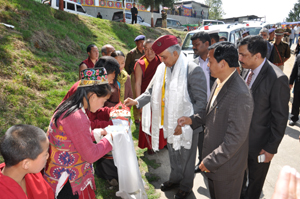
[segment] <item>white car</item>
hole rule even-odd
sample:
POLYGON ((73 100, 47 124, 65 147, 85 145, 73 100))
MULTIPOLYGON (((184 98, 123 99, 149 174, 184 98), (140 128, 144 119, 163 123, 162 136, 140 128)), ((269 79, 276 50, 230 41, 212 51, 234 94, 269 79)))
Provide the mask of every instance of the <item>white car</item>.
MULTIPOLYGON (((85 16, 94 17, 86 13, 85 9, 82 6, 82 5, 76 2, 68 0, 65 0, 63 1, 64 5, 64 11, 75 14, 77 14, 85 16)), ((50 0, 49 3, 49 5, 53 8, 58 10, 59 8, 59 0, 50 0)), ((48 4, 48 2, 46 1, 43 3, 48 4)))
MULTIPOLYGON (((123 19, 123 11, 118 11, 113 14, 112 21, 116 21, 121 22, 123 19)), ((137 24, 143 25, 144 26, 151 27, 151 25, 145 22, 144 21, 138 14, 137 17, 137 24)), ((125 12, 125 16, 126 22, 127 24, 131 24, 132 22, 132 16, 130 12, 125 12)))
POLYGON ((225 24, 223 25, 219 25, 205 26, 197 30, 192 31, 188 32, 183 42, 182 48, 182 52, 186 54, 189 60, 193 60, 194 59, 194 55, 192 42, 191 38, 194 34, 198 32, 203 31, 207 32, 208 34, 217 33, 220 37, 222 36, 226 37, 228 41, 236 45, 238 42, 242 37, 242 33, 245 29, 245 25, 235 25, 225 24))

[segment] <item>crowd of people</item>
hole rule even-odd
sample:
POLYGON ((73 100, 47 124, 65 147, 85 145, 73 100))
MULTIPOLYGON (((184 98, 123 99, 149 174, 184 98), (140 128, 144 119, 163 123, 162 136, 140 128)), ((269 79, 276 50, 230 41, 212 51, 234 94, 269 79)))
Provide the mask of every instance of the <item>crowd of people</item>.
MULTIPOLYGON (((7 130, 1 141, 0 150, 5 162, 0 165, 0 190, 7 195, 3 198, 53 198, 63 172, 69 173, 67 188, 56 197, 59 198, 95 198, 95 184, 93 170, 97 177, 105 179, 113 186, 118 186, 118 169, 115 165, 112 153, 114 134, 105 132, 104 128, 110 125, 117 125, 116 121, 110 118, 110 109, 120 103, 132 108, 135 125, 139 127, 138 147, 145 148, 150 155, 166 147, 168 151, 171 170, 168 181, 162 183, 160 188, 163 192, 173 189, 177 189, 174 199, 185 199, 192 191, 195 172, 203 172, 207 179, 211 199, 259 199, 271 161, 275 154, 284 135, 288 119, 289 109, 290 90, 295 83, 294 100, 290 125, 294 125, 298 120, 300 101, 300 76, 297 71, 300 66, 300 54, 297 58, 290 79, 283 73, 284 63, 290 56, 290 49, 287 43, 282 41, 283 37, 288 31, 281 29, 262 29, 258 35, 246 35, 236 46, 215 34, 210 35, 204 31, 196 33, 191 37, 194 53, 197 57, 191 61, 181 51, 181 39, 173 35, 164 35, 155 40, 139 34, 134 40, 136 47, 126 54, 107 43, 101 49, 101 58, 97 46, 92 44, 87 47, 87 58, 79 64, 79 79, 70 89, 62 101, 57 107, 50 121, 47 135, 39 128, 28 125, 16 125, 7 130), (197 147, 199 156, 196 164, 197 147), (275 35, 274 41, 271 35, 274 31, 275 35)), ((281 177, 291 176, 290 168, 282 172, 281 177)), ((299 181, 300 177, 293 170, 292 177, 299 181)), ((283 190, 279 183, 276 193, 283 190)))

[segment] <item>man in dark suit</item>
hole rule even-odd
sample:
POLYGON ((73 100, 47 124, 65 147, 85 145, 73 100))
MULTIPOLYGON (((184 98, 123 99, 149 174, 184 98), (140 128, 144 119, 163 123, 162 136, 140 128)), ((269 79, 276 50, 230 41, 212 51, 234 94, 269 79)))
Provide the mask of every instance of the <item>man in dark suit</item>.
MULTIPOLYGON (((207 102, 209 99, 212 86, 214 83, 216 78, 212 77, 210 74, 210 70, 208 66, 208 57, 207 59, 208 53, 208 48, 211 44, 211 40, 209 34, 206 32, 202 31, 195 34, 191 37, 193 48, 194 54, 198 56, 193 60, 193 61, 202 68, 206 78, 207 88, 207 102)), ((199 167, 200 164, 202 160, 202 149, 203 145, 204 133, 202 130, 199 135, 198 142, 198 158, 199 160, 195 167, 195 173, 197 173, 201 171, 199 167)))
POLYGON ((212 88, 212 93, 206 108, 206 123, 200 114, 196 114, 190 117, 182 117, 178 119, 178 124, 182 126, 188 124, 194 129, 205 122, 204 140, 203 147, 203 159, 199 167, 205 174, 208 178, 209 190, 212 199, 239 199, 241 191, 244 173, 247 163, 249 129, 251 121, 253 109, 253 100, 249 89, 234 67, 238 67, 238 55, 237 50, 233 44, 229 42, 221 42, 209 47, 209 55, 208 53, 210 71, 212 76, 217 78, 212 88))
POLYGON ((300 99, 300 72, 299 74, 300 68, 300 54, 298 54, 295 61, 292 71, 292 72, 289 79, 289 83, 290 89, 294 86, 294 96, 292 106, 291 116, 292 114, 291 120, 289 123, 290 126, 294 126, 299 119, 299 115, 300 99))
POLYGON ((239 60, 242 66, 246 70, 243 70, 242 76, 251 90, 254 101, 254 110, 249 133, 248 175, 249 183, 247 188, 246 184, 247 173, 245 173, 245 178, 241 198, 252 199, 259 199, 263 186, 272 158, 277 152, 278 147, 284 135, 288 117, 288 105, 290 94, 287 76, 276 66, 266 59, 267 49, 267 41, 259 36, 249 36, 244 38, 240 41, 238 49, 239 53, 239 60))
POLYGON ((131 9, 132 20, 132 24, 137 23, 137 17, 138 11, 136 7, 135 8, 135 3, 133 3, 133 7, 131 9))

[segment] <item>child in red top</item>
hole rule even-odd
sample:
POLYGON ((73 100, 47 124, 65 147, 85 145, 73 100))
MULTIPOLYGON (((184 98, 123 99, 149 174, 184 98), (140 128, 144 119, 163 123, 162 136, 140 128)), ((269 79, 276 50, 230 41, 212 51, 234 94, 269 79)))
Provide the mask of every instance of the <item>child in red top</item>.
POLYGON ((0 144, 0 152, 4 159, 5 163, 0 164, 0 185, 1 199, 54 199, 54 194, 51 188, 45 180, 40 172, 44 167, 49 156, 48 152, 49 142, 47 137, 44 131, 37 127, 29 125, 21 125, 16 125, 9 128, 3 137, 0 144))

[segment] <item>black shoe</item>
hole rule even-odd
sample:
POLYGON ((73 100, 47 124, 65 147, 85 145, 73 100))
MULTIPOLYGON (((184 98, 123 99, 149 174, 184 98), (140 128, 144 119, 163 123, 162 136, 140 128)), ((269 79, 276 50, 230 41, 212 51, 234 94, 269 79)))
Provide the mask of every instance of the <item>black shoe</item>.
POLYGON ((181 190, 180 190, 175 194, 174 198, 177 199, 186 199, 191 192, 191 191, 186 192, 181 190))
POLYGON ((177 183, 173 183, 169 181, 164 182, 163 185, 162 183, 160 187, 161 191, 165 191, 170 190, 174 188, 179 186, 179 184, 177 183))
POLYGON ((289 123, 290 126, 294 126, 296 123, 297 122, 291 121, 289 123))
POLYGON ((200 173, 201 171, 199 167, 200 164, 198 164, 195 166, 195 170, 194 173, 200 173))

